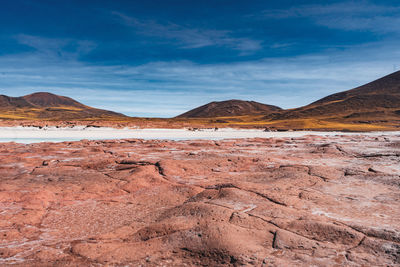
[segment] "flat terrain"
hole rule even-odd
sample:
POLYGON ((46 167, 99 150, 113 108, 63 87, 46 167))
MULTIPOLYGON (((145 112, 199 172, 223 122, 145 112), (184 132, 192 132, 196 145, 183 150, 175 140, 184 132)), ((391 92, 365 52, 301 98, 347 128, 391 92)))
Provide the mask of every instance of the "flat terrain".
MULTIPOLYGON (((132 129, 126 128, 122 129, 106 128, 102 127, 98 128, 82 126, 68 128, 52 127, 37 128, 39 127, 0 127, 0 142, 32 143, 45 142, 79 141, 84 139, 93 140, 104 140, 132 138, 150 140, 215 140, 228 139, 251 138, 291 137, 301 137, 307 135, 316 135, 329 136, 341 134, 342 135, 356 135, 359 133, 324 132, 310 131, 295 131, 271 132, 258 129, 234 129, 230 128, 187 130, 189 129, 132 129)), ((370 136, 376 136, 384 134, 400 134, 400 130, 396 132, 376 132, 364 133, 370 136)))
POLYGON ((247 139, 212 141, 148 141, 131 139, 108 141, 90 141, 30 144, 0 143, 0 265, 27 266, 186 266, 192 265, 225 266, 255 265, 261 266, 400 266, 400 136, 395 134, 377 136, 308 136, 292 138, 247 139))
POLYGON ((281 130, 285 131, 289 130, 306 131, 343 131, 347 132, 351 131, 358 132, 383 131, 400 131, 400 120, 392 120, 383 122, 359 123, 320 119, 293 119, 268 121, 263 119, 264 116, 238 116, 234 117, 226 117, 190 119, 175 118, 171 119, 149 118, 129 118, 122 120, 71 120, 67 121, 53 120, 4 120, 0 119, 0 127, 11 127, 20 126, 27 127, 31 126, 36 127, 46 127, 50 126, 59 127, 87 126, 91 127, 132 128, 149 128, 174 129, 191 128, 195 129, 214 128, 258 129, 265 129, 274 131, 281 130))

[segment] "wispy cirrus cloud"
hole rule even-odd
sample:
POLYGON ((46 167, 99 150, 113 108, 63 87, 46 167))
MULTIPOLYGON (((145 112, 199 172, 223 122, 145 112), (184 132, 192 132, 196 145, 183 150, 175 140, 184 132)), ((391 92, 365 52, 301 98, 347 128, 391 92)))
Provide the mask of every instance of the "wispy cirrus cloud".
POLYGON ((160 38, 161 39, 168 40, 172 43, 183 49, 191 49, 214 46, 219 47, 226 47, 246 53, 259 50, 262 48, 262 41, 248 38, 238 37, 233 37, 231 31, 226 30, 204 29, 189 27, 169 22, 162 24, 153 20, 140 20, 122 13, 114 11, 112 14, 118 21, 126 26, 131 27, 136 33, 147 36, 160 38))
POLYGON ((293 6, 293 7, 286 9, 270 9, 262 11, 265 18, 276 19, 282 19, 305 18, 314 21, 316 24, 330 28, 346 30, 365 30, 382 33, 387 33, 400 32, 400 6, 387 5, 383 4, 375 4, 368 1, 348 1, 329 4, 317 4, 293 6))
POLYGON ((34 49, 34 52, 40 54, 44 57, 51 59, 57 58, 58 60, 62 58, 68 59, 69 58, 74 58, 78 57, 83 54, 87 54, 98 46, 93 41, 85 40, 78 40, 70 38, 51 38, 39 36, 30 35, 26 34, 19 34, 13 37, 21 44, 28 46, 34 49))
POLYGON ((38 0, 36 11, 32 5, 26 8, 33 11, 23 17, 19 12, 21 3, 15 5, 14 13, 0 8, 0 27, 3 31, 0 35, 0 93, 15 96, 27 94, 37 91, 47 91, 72 97, 88 105, 113 110, 135 116, 151 116, 170 117, 211 101, 233 99, 253 100, 289 108, 301 106, 332 93, 352 88, 399 69, 400 64, 399 33, 400 6, 389 5, 395 1, 355 0, 310 1, 318 4, 299 5, 289 1, 274 2, 260 0, 243 3, 234 0, 228 9, 222 1, 215 1, 212 6, 202 1, 181 1, 180 9, 171 8, 169 1, 160 1, 157 7, 144 1, 111 1, 83 7, 81 2, 72 0, 65 4, 38 0))
POLYGON ((88 105, 113 110, 134 116, 169 117, 175 116, 197 106, 216 100, 237 99, 252 100, 277 105, 287 109, 307 104, 329 94, 357 86, 389 73, 393 70, 393 65, 400 61, 400 49, 394 44, 382 47, 378 44, 374 46, 355 47, 345 51, 339 51, 327 55, 322 53, 318 54, 281 58, 268 58, 252 61, 229 63, 200 64, 189 61, 160 61, 137 65, 95 65, 82 62, 75 58, 66 59, 62 57, 50 61, 40 53, 17 54, 0 57, 0 93, 15 96, 28 94, 37 91, 47 91, 72 97, 88 105), (385 54, 387 50, 393 51, 390 55, 385 54), (20 67, 23 60, 24 68, 20 67), (364 57, 365 53, 371 56, 364 57))

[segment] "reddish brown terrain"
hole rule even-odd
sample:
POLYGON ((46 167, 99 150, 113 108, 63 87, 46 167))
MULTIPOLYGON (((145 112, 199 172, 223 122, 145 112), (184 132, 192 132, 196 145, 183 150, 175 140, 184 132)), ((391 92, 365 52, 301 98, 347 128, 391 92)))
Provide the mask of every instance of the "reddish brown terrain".
POLYGON ((0 230, 0 265, 9 266, 242 266, 400 266, 400 179, 399 175, 400 135, 353 136, 253 139, 215 141, 156 141, 128 140, 25 144, 0 143, 0 230))
POLYGON ((380 130, 392 130, 400 127, 400 71, 398 71, 372 82, 350 90, 330 95, 303 107, 283 110, 277 107, 258 103, 236 100, 217 102, 210 103, 192 110, 177 117, 190 119, 201 118, 210 118, 209 123, 221 122, 239 127, 250 126, 254 127, 259 126, 267 127, 270 129, 309 129, 367 131, 380 130))
POLYGON ((3 95, 0 95, 0 119, 19 119, 54 120, 63 120, 94 119, 111 120, 127 118, 125 116, 115 112, 93 108, 82 104, 71 98, 57 95, 45 92, 40 92, 20 97, 11 97, 3 95))
POLYGON ((398 71, 372 82, 350 90, 330 95, 312 103, 306 106, 295 109, 287 110, 272 115, 271 117, 275 119, 288 119, 311 118, 318 118, 325 117, 339 119, 343 121, 371 120, 377 122, 380 120, 391 120, 396 119, 400 122, 400 71, 398 71))
POLYGON ((228 101, 212 102, 207 104, 199 107, 177 116, 177 118, 204 118, 227 117, 235 116, 256 115, 265 115, 282 110, 282 109, 276 106, 268 105, 260 103, 253 101, 231 100, 226 100, 228 101))
POLYGON ((252 101, 232 100, 217 102, 212 102, 184 113, 174 118, 147 118, 129 117, 115 112, 97 109, 86 106, 70 98, 47 93, 36 93, 22 97, 11 97, 0 95, 0 126, 34 125, 40 127, 47 125, 64 126, 79 125, 106 126, 118 128, 125 127, 158 128, 181 128, 185 127, 200 128, 228 127, 241 128, 262 128, 270 130, 308 130, 339 131, 395 131, 400 129, 400 71, 399 71, 357 88, 327 96, 306 106, 293 109, 282 109, 276 106, 264 104, 252 101))

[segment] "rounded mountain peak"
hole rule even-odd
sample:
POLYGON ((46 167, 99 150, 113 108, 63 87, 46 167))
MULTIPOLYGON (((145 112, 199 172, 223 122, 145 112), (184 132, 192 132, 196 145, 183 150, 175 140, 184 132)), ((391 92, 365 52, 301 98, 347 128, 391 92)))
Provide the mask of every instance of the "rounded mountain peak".
POLYGON ((38 92, 36 93, 30 94, 22 97, 26 100, 26 101, 36 106, 43 107, 58 107, 62 106, 85 107, 85 106, 77 101, 76 101, 71 98, 50 93, 46 92, 38 92))
POLYGON ((217 117, 234 116, 253 115, 268 114, 282 109, 279 107, 260 103, 253 101, 248 101, 240 100, 232 99, 234 100, 219 101, 215 101, 199 107, 178 116, 178 117, 183 118, 202 118, 217 117))

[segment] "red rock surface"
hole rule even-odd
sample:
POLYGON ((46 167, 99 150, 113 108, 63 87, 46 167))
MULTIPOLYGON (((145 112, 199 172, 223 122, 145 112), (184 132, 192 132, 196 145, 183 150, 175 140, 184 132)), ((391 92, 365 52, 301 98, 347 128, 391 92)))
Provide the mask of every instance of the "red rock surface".
POLYGON ((147 141, 137 140, 93 141, 29 144, 0 143, 0 265, 27 266, 223 266, 257 265, 262 266, 400 266, 400 180, 399 176, 400 136, 359 136, 318 137, 208 141, 147 141))

